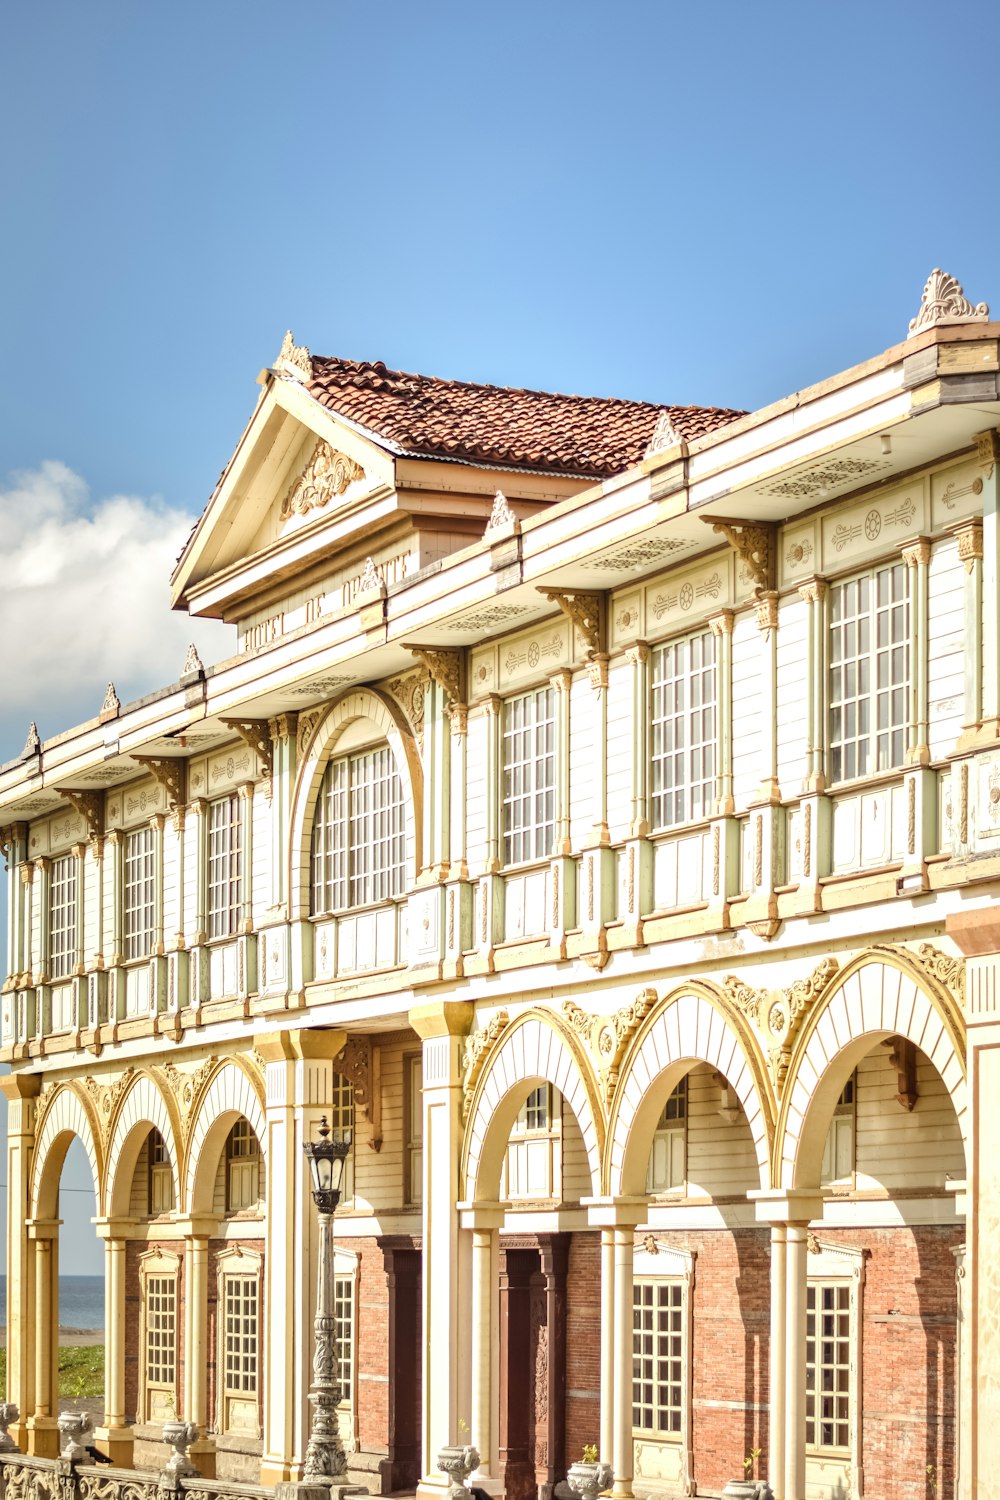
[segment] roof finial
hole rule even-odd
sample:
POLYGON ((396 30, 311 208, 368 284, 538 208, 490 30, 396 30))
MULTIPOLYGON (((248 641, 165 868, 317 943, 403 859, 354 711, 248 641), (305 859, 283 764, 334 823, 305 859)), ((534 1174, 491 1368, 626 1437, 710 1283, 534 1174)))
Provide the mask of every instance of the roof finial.
POLYGON ((652 436, 645 451, 645 456, 648 457, 676 446, 684 440, 673 424, 670 411, 664 408, 660 413, 652 436))
POLYGON ((275 365, 275 369, 283 371, 299 381, 311 379, 313 372, 310 351, 306 346, 295 346, 292 331, 287 329, 275 365))
POLYGON ((517 531, 521 530, 518 520, 503 492, 498 489, 495 494, 492 510, 483 536, 489 537, 492 532, 504 530, 512 526, 517 531))
POLYGON ((989 320, 989 306, 982 302, 974 306, 964 295, 963 289, 956 279, 936 267, 931 273, 925 285, 918 314, 909 322, 909 336, 913 336, 932 326, 951 325, 974 322, 985 322, 989 320))
POLYGON ((181 677, 194 673, 203 674, 204 666, 196 647, 192 641, 188 647, 181 672, 181 677))
POLYGON ((18 759, 23 760, 30 756, 39 754, 41 749, 41 742, 38 729, 34 720, 29 725, 26 741, 23 749, 18 759))
POLYGON ((100 718, 115 717, 120 713, 121 703, 113 682, 109 682, 100 711, 100 718))

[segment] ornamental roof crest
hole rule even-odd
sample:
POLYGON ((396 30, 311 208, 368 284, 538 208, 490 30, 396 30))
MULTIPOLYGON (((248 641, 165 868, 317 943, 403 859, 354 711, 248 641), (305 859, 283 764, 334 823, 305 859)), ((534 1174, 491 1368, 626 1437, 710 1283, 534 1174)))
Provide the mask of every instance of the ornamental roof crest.
POLYGON ((292 331, 287 329, 275 363, 275 369, 282 371, 300 381, 311 379, 313 372, 310 351, 306 346, 295 346, 292 331))
POLYGON ((516 531, 520 529, 519 522, 504 493, 498 489, 495 494, 491 514, 483 536, 488 538, 492 532, 503 530, 513 526, 516 531))
POLYGON ((963 289, 956 279, 938 268, 934 268, 925 285, 918 314, 910 322, 908 336, 913 336, 930 327, 975 322, 985 322, 989 320, 989 306, 982 302, 974 306, 964 295, 963 289))
POLYGON ((354 481, 364 477, 364 470, 350 457, 333 449, 324 440, 318 440, 303 471, 290 487, 281 503, 280 518, 283 522, 293 515, 303 515, 314 509, 322 508, 335 498, 343 494, 354 481))
POLYGON ((665 409, 660 412, 653 434, 648 443, 645 452, 645 456, 649 457, 679 445, 683 440, 673 423, 670 412, 665 409))

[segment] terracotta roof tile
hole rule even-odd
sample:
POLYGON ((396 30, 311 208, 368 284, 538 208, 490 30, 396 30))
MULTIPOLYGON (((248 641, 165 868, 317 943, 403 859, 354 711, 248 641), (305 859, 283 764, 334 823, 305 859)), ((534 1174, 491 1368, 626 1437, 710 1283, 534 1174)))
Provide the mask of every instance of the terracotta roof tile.
POLYGON ((692 440, 736 419, 744 413, 727 409, 657 405, 613 398, 583 397, 454 381, 392 370, 381 364, 312 356, 312 377, 305 387, 323 405, 393 443, 408 454, 444 457, 462 461, 601 477, 618 473, 641 460, 664 412, 679 437, 692 440))

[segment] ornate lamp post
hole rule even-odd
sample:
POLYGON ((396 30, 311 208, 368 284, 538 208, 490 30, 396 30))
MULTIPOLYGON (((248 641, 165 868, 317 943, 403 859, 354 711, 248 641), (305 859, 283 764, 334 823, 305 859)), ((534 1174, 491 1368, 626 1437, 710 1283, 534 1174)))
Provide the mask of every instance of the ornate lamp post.
POLYGON ((304 1470, 305 1479, 336 1478, 345 1475, 346 1462, 339 1434, 337 1410, 341 1395, 337 1374, 337 1354, 333 1286, 334 1241, 333 1236, 334 1213, 339 1203, 350 1139, 332 1140, 325 1115, 319 1127, 319 1140, 305 1143, 304 1148, 310 1171, 312 1195, 318 1211, 320 1232, 313 1379, 309 1398, 314 1407, 304 1470))

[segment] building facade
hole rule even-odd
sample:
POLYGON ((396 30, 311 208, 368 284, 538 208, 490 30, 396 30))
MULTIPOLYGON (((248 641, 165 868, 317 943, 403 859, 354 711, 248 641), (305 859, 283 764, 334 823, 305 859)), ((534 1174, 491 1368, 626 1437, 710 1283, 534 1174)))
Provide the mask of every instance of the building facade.
POLYGON ((352 1469, 375 1492, 443 1493, 436 1450, 469 1433, 486 1490, 546 1500, 589 1443, 613 1465, 615 1496, 717 1493, 748 1464, 784 1500, 992 1495, 998 1486, 1000 1135, 1000 923, 992 911, 1000 877, 1000 326, 935 271, 906 339, 876 358, 756 413, 562 397, 434 380, 282 346, 247 427, 175 569, 174 604, 237 625, 238 654, 206 668, 192 649, 176 684, 129 706, 111 688, 97 717, 0 767, 0 818, 8 867, 9 959, 0 1019, 8 1115, 8 1391, 26 1452, 55 1453, 60 1173, 74 1137, 86 1148, 106 1260, 107 1362, 102 1444, 117 1463, 149 1464, 163 1421, 176 1414, 199 1425, 195 1457, 205 1473, 274 1481, 300 1477, 306 1445, 317 1230, 301 1149, 324 1118, 352 1142, 334 1266, 344 1439, 352 1469))

